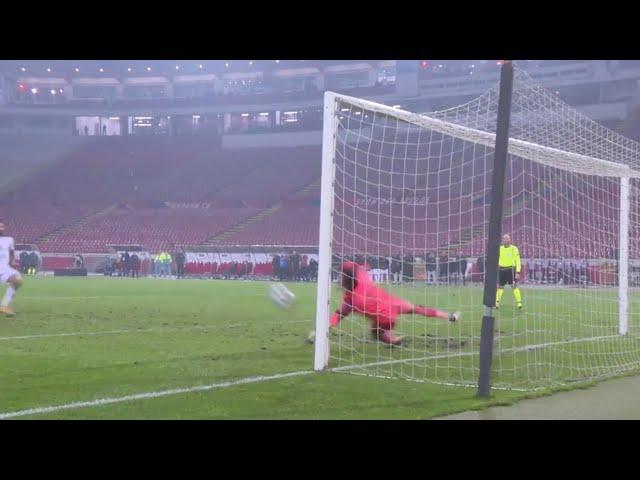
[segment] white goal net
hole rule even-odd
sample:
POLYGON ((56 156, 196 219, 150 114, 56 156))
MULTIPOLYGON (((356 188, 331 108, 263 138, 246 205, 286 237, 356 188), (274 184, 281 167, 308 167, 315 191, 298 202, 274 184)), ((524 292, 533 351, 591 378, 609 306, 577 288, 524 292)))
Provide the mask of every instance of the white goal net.
MULTIPOLYGON (((367 375, 473 386, 477 383, 483 280, 498 99, 498 85, 477 99, 453 109, 420 115, 357 99, 329 93, 325 98, 325 111, 316 358, 316 367, 367 375), (342 293, 338 279, 345 259, 364 265, 371 277, 387 291, 416 305, 463 312, 459 324, 411 313, 398 317, 394 333, 405 338, 399 347, 375 340, 371 332, 372 321, 355 312, 328 330, 329 317, 340 305, 342 293)), ((514 81, 502 233, 509 234, 521 253, 520 288, 524 309, 518 310, 511 287, 506 285, 496 320, 492 379, 495 388, 538 389, 612 376, 640 368, 640 312, 638 308, 640 279, 638 178, 640 174, 640 145, 593 121, 516 69, 514 81)))

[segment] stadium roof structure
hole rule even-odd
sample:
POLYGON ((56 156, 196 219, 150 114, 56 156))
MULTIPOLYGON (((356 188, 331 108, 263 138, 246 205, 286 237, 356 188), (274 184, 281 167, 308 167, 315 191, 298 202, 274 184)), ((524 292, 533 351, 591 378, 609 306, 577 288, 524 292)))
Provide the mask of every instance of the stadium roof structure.
POLYGON ((270 72, 282 69, 314 68, 323 69, 332 66, 367 63, 372 67, 389 66, 395 65, 395 60, 252 60, 248 59, 236 60, 190 60, 8 60, 0 62, 0 72, 6 75, 17 76, 27 74, 31 76, 63 76, 72 78, 79 75, 94 77, 123 76, 168 75, 204 73, 228 73, 257 71, 264 72, 270 72))

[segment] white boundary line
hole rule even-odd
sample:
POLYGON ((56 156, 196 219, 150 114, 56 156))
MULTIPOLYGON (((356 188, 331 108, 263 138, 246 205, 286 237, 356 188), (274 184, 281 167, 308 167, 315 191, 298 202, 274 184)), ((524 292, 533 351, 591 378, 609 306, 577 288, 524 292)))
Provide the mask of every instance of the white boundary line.
MULTIPOLYGON (((434 360, 447 358, 462 357, 477 355, 479 351, 471 351, 452 354, 445 354, 433 356, 427 356, 415 358, 407 358, 377 362, 360 365, 352 365, 330 369, 330 371, 338 372, 362 368, 367 368, 375 366, 389 365, 401 363, 407 363, 425 360, 434 360)), ((603 336, 582 338, 571 340, 561 341, 530 345, 508 349, 500 350, 500 353, 516 353, 524 351, 533 350, 550 346, 562 345, 614 338, 625 339, 620 335, 603 336)))
MULTIPOLYGON (((194 330, 217 330, 231 328, 236 328, 246 326, 246 324, 229 324, 231 325, 209 326, 204 325, 198 326, 186 326, 182 328, 178 326, 163 328, 132 329, 128 329, 105 331, 72 332, 28 335, 0 337, 0 341, 23 340, 45 338, 60 337, 108 335, 114 334, 133 333, 145 333, 149 332, 166 333, 188 332, 194 330)), ((293 320, 289 321, 275 322, 261 324, 261 326, 269 326, 286 325, 304 323, 308 323, 312 326, 313 320, 293 320)))
MULTIPOLYGON (((20 297, 23 302, 59 300, 78 300, 95 299, 118 298, 131 298, 131 294, 123 294, 121 295, 108 295, 86 296, 49 296, 27 297, 20 297)), ((260 293, 256 293, 252 294, 242 294, 234 295, 225 294, 225 297, 233 296, 254 297, 266 297, 268 294, 260 293)), ((151 293, 139 295, 142 299, 146 296, 151 296, 156 292, 149 292, 151 293)))
POLYGON ((78 402, 55 406, 43 407, 4 413, 0 413, 0 420, 32 415, 36 415, 74 409, 100 406, 138 400, 142 400, 186 393, 200 392, 241 385, 312 374, 313 370, 300 371, 264 376, 249 377, 233 381, 183 388, 144 393, 120 397, 106 398, 90 401, 78 402))
MULTIPOLYGON (((136 330, 113 330, 111 331, 84 332, 58 333, 60 334, 46 334, 28 335, 18 336, 0 337, 0 341, 22 340, 29 339, 43 338, 60 337, 80 336, 89 335, 100 335, 117 334, 133 332, 136 330)), ((143 332, 145 330, 137 330, 143 332)))
POLYGON ((120 298, 131 297, 131 294, 128 295, 125 294, 121 295, 105 295, 83 296, 57 296, 53 295, 45 296, 37 296, 19 297, 22 302, 42 301, 59 300, 81 299, 79 300, 92 299, 115 298, 120 298))
MULTIPOLYGON (((233 381, 167 390, 142 393, 119 397, 113 397, 53 406, 41 407, 17 411, 0 413, 0 420, 55 412, 74 409, 100 406, 139 400, 149 399, 173 395, 205 391, 241 385, 313 374, 315 370, 303 370, 294 372, 283 373, 266 376, 249 377, 233 381)), ((433 360, 454 357, 472 356, 478 352, 462 352, 464 353, 447 354, 411 359, 403 359, 340 367, 328 369, 329 372, 339 372, 375 366, 423 360, 433 360)), ((525 346, 501 351, 505 353, 512 353, 551 346, 576 343, 613 338, 625 338, 618 335, 593 337, 525 346)), ((450 385, 457 386, 455 383, 450 385)))

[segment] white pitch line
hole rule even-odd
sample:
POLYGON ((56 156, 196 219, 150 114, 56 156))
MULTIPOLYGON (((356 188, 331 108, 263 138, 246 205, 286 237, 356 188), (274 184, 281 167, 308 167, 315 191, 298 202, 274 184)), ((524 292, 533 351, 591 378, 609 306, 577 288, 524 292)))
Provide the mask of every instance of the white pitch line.
MULTIPOLYGON (((92 336, 131 333, 146 333, 151 332, 164 333, 187 332, 193 330, 213 330, 229 328, 236 328, 246 326, 246 324, 230 324, 232 325, 212 326, 187 326, 183 328, 178 327, 162 328, 134 329, 129 329, 106 331, 84 332, 71 332, 61 333, 41 334, 13 336, 0 337, 0 341, 22 340, 57 337, 66 337, 92 335, 92 336)), ((307 323, 311 324, 312 320, 295 320, 269 323, 262 324, 262 326, 269 326, 286 325, 303 323, 307 323)))
POLYGON ((82 402, 76 402, 62 405, 36 408, 4 413, 0 413, 0 420, 32 415, 37 415, 73 409, 81 408, 94 407, 131 401, 156 398, 173 395, 206 391, 240 385, 249 384, 299 376, 313 374, 313 370, 300 371, 264 376, 249 377, 233 381, 182 388, 137 394, 120 397, 106 398, 82 402))
MULTIPOLYGON (((433 356, 427 356, 415 358, 408 358, 369 363, 367 364, 352 366, 337 367, 329 370, 336 372, 360 368, 366 368, 370 367, 427 360, 434 360, 447 358, 464 357, 479 354, 476 351, 451 354, 445 354, 433 356)), ((619 335, 610 335, 608 336, 590 337, 571 340, 545 343, 541 344, 527 345, 510 349, 500 350, 500 353, 516 353, 524 351, 533 350, 550 346, 578 343, 613 338, 623 338, 619 335)))
POLYGON ((113 330, 111 331, 85 332, 76 332, 53 334, 46 334, 28 335, 18 336, 0 337, 0 341, 20 340, 40 338, 61 337, 79 336, 90 335, 100 335, 117 334, 133 332, 136 330, 113 330))
MULTIPOLYGON (((95 299, 118 298, 129 298, 133 295, 129 294, 124 294, 122 295, 108 295, 86 296, 49 296, 27 297, 21 297, 22 301, 40 301, 63 300, 76 300, 95 299)), ((255 294, 239 294, 235 295, 226 293, 225 297, 233 296, 252 297, 266 297, 266 294, 257 293, 255 294)), ((143 293, 142 298, 146 297, 143 293)), ((147 295, 151 297, 151 294, 147 295)))
POLYGON ((117 298, 131 297, 131 294, 127 295, 108 295, 86 296, 53 296, 21 297, 21 300, 30 302, 35 301, 65 300, 76 299, 82 299, 80 300, 89 299, 117 298))
MULTIPOLYGON (((88 401, 72 403, 54 406, 41 407, 11 412, 0 413, 0 420, 40 414, 53 413, 60 411, 81 408, 94 407, 131 401, 149 399, 173 395, 212 390, 246 384, 257 383, 266 381, 312 374, 315 370, 303 370, 301 371, 262 376, 250 377, 233 381, 175 389, 137 394, 120 397, 105 398, 88 401)), ((411 359, 404 359, 341 367, 327 369, 331 372, 338 372, 375 366, 423 360, 468 356, 476 354, 478 352, 465 352, 463 353, 449 354, 411 359)), ((576 343, 588 341, 612 338, 619 338, 618 334, 609 336, 594 337, 542 344, 530 345, 502 351, 504 353, 523 351, 556 345, 576 343)))

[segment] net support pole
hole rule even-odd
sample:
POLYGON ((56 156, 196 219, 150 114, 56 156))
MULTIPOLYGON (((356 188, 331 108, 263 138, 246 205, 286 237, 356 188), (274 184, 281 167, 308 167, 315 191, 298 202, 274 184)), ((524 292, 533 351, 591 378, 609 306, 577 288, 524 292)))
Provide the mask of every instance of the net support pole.
POLYGON ((331 92, 325 92, 324 99, 322 160, 320 217, 319 234, 319 248, 315 337, 314 371, 322 371, 328 367, 329 357, 329 326, 331 279, 333 216, 335 164, 334 160, 337 122, 336 115, 336 95, 331 92))
POLYGON ((489 398, 491 390, 491 374, 493 351, 495 318, 493 312, 496 300, 499 249, 500 244, 506 165, 508 151, 509 131, 514 70, 513 65, 509 60, 502 64, 500 83, 493 168, 490 213, 486 254, 483 303, 485 307, 484 315, 482 321, 479 358, 478 396, 482 398, 489 398))
POLYGON ((630 177, 621 177, 620 182, 620 217, 619 224, 620 232, 618 264, 619 280, 618 278, 619 290, 618 294, 619 300, 619 334, 626 335, 628 331, 628 277, 629 255, 629 228, 630 206, 630 177))

